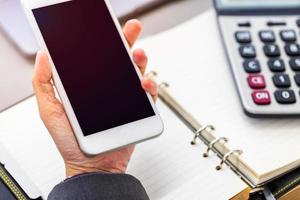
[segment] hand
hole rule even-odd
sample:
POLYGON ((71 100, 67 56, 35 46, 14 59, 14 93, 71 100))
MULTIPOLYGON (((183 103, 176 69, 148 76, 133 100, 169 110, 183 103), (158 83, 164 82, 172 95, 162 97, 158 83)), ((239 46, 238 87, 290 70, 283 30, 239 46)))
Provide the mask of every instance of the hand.
MULTIPOLYGON (((36 63, 33 78, 33 85, 38 105, 41 118, 47 128, 64 160, 66 168, 66 175, 69 177, 88 172, 98 172, 121 173, 125 173, 129 161, 134 149, 134 145, 101 155, 93 156, 87 156, 80 150, 73 131, 61 102, 56 98, 53 86, 51 82, 52 78, 51 68, 46 54, 42 52, 39 52, 36 59, 36 63)), ((126 23, 123 31, 130 46, 133 45, 141 31, 141 25, 139 21, 135 20, 131 20, 126 23)), ((142 49, 138 49, 133 52, 133 60, 138 66, 143 75, 147 64, 147 57, 142 49)), ((157 85, 149 79, 143 78, 141 82, 143 88, 153 96, 154 100, 157 98, 157 85)))

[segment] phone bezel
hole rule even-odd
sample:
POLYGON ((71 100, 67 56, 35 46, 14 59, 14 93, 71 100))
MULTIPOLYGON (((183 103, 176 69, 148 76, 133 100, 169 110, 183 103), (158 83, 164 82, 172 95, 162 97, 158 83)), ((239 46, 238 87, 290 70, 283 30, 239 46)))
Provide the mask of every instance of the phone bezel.
MULTIPOLYGON (((106 130, 98 132, 88 136, 84 136, 72 107, 54 64, 40 30, 33 14, 32 10, 38 8, 44 7, 56 4, 67 2, 73 0, 23 0, 22 3, 25 10, 25 13, 31 25, 42 51, 44 51, 48 54, 52 70, 53 78, 54 83, 66 112, 79 144, 83 152, 87 154, 93 155, 106 152, 132 144, 138 143, 158 136, 163 132, 164 126, 153 101, 150 94, 147 93, 148 99, 155 113, 154 116, 143 119, 123 125, 106 130)), ((104 0, 117 29, 127 50, 129 56, 137 74, 141 80, 142 75, 132 59, 130 48, 127 42, 117 19, 113 12, 108 0, 104 0)))

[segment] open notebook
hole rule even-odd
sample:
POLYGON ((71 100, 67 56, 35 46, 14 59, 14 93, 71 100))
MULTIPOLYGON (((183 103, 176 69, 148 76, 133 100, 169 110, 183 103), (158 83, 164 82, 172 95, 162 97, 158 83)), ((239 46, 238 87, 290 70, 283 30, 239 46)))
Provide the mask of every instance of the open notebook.
MULTIPOLYGON (((143 47, 149 55, 150 66, 159 73, 159 77, 170 84, 168 91, 182 106, 194 116, 197 121, 204 125, 212 124, 216 127, 216 131, 212 133, 209 131, 202 131, 212 141, 214 138, 224 136, 230 140, 227 144, 216 144, 217 149, 224 155, 230 150, 242 150, 243 154, 238 157, 235 153, 227 158, 251 186, 258 186, 267 182, 280 175, 300 166, 300 119, 253 119, 246 116, 243 112, 230 70, 226 60, 216 22, 216 14, 211 10, 206 13, 202 16, 175 28, 169 31, 145 40, 137 46, 143 47)), ((204 152, 199 151, 199 157, 204 152)))
MULTIPOLYGON (((203 160, 200 156, 198 149, 204 150, 205 146, 201 145, 195 148, 191 148, 188 142, 190 138, 191 134, 184 134, 190 130, 162 103, 158 101, 158 107, 166 126, 164 134, 158 138, 138 145, 129 166, 129 173, 137 177, 145 187, 151 199, 201 199, 199 198, 220 200, 229 199, 247 187, 230 169, 225 169, 223 177, 215 170, 211 167, 219 160, 213 157, 207 160, 203 160)), ((63 161, 45 128, 39 118, 35 98, 33 97, 10 109, 0 114, 0 142, 18 162, 20 167, 40 189, 45 199, 53 187, 65 178, 63 161)))
POLYGON ((189 142, 192 134, 185 134, 191 131, 176 117, 176 115, 159 100, 157 106, 165 125, 165 132, 158 138, 138 145, 129 166, 129 172, 138 178, 144 185, 151 199, 187 199, 191 200, 195 199, 210 199, 219 200, 229 199, 247 187, 232 171, 228 169, 224 170, 224 176, 219 176, 219 172, 213 169, 214 164, 220 161, 215 157, 205 160, 200 156, 199 149, 204 151, 206 148, 203 144, 191 149, 189 142))
MULTIPOLYGON (((158 101, 157 106, 161 114, 165 124, 165 130, 162 136, 153 140, 142 143, 137 146, 129 167, 129 173, 137 177, 145 187, 151 199, 155 200, 166 199, 207 199, 222 200, 231 198, 247 186, 228 168, 223 170, 223 176, 212 167, 218 162, 218 158, 212 157, 204 160, 201 156, 201 151, 204 151, 206 147, 200 144, 191 149, 189 141, 192 134, 189 130, 162 102, 158 101)), ((38 111, 35 98, 33 97, 1 113, 0 114, 0 145, 3 145, 14 158, 21 168, 39 189, 42 193, 45 199, 54 186, 65 179, 64 164, 51 138, 39 117, 38 111)))

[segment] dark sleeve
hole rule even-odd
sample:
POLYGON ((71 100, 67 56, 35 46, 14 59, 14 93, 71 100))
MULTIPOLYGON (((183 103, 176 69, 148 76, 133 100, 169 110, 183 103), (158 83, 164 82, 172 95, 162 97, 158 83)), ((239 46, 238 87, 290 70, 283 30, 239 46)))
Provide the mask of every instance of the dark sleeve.
POLYGON ((120 200, 150 200, 144 188, 141 183, 137 179, 130 175, 122 174, 111 174, 93 173, 85 174, 68 179, 61 183, 56 186, 51 192, 48 197, 48 200, 120 200))

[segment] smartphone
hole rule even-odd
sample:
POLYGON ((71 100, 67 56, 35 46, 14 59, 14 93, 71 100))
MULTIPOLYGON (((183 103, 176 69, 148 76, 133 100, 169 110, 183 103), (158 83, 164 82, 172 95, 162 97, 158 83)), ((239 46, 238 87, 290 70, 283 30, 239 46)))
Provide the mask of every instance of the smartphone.
POLYGON ((159 136, 163 131, 163 123, 150 95, 143 90, 140 80, 142 76, 137 67, 132 60, 130 50, 117 19, 114 15, 108 0, 24 0, 23 5, 26 14, 38 41, 41 49, 48 53, 52 67, 53 79, 57 90, 75 134, 80 147, 84 153, 93 155, 109 151, 132 144, 141 142, 159 136))

